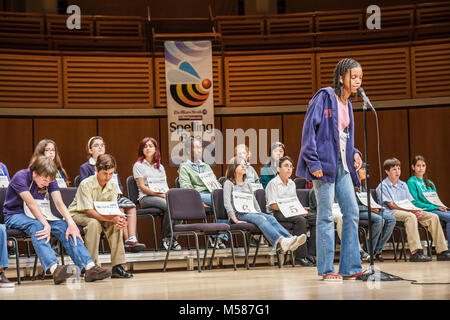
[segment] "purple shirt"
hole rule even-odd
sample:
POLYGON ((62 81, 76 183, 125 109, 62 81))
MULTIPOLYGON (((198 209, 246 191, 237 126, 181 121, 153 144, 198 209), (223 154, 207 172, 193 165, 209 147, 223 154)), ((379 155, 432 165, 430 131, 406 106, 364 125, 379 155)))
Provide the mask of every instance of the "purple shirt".
MULTIPOLYGON (((80 176, 80 182, 89 177, 95 174, 95 165, 93 165, 88 161, 86 162, 80 166, 80 173, 79 178, 80 176)), ((118 181, 121 192, 123 192, 123 186, 122 186, 118 175, 118 181)), ((117 171, 114 173, 118 174, 117 171)))
POLYGON ((5 223, 11 215, 15 214, 24 213, 24 200, 20 197, 20 193, 27 191, 31 191, 30 192, 34 199, 44 199, 47 192, 51 193, 60 190, 55 179, 46 187, 42 188, 38 188, 37 184, 32 180, 32 174, 30 169, 23 169, 18 171, 11 180, 6 192, 4 205, 3 208, 4 213, 4 217, 5 223))

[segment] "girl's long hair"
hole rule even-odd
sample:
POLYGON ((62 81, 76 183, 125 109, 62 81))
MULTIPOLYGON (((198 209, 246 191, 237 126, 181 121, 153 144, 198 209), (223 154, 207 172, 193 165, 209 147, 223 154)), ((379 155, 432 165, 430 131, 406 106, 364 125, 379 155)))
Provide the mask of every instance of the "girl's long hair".
POLYGON ((43 139, 36 145, 35 149, 30 161, 29 165, 30 165, 36 161, 34 160, 40 156, 45 156, 45 148, 47 144, 53 144, 55 149, 55 156, 54 161, 56 165, 58 170, 61 170, 66 180, 67 185, 68 184, 70 183, 68 174, 67 173, 62 164, 56 143, 53 140, 49 139, 43 139))
MULTIPOLYGON (((425 164, 426 162, 424 157, 420 155, 416 155, 413 159, 412 161, 413 165, 414 168, 418 161, 423 161, 425 164)), ((428 178, 426 172, 423 177, 423 179, 427 187, 427 188, 432 187, 434 190, 434 186, 428 178)), ((413 170, 414 172, 414 169, 413 170)))
POLYGON ((155 153, 153 157, 151 165, 152 165, 157 169, 159 169, 161 164, 161 156, 159 146, 157 140, 152 137, 145 137, 140 143, 138 149, 138 157, 136 161, 142 163, 145 158, 145 156, 143 152, 144 149, 146 144, 150 141, 155 147, 155 153))

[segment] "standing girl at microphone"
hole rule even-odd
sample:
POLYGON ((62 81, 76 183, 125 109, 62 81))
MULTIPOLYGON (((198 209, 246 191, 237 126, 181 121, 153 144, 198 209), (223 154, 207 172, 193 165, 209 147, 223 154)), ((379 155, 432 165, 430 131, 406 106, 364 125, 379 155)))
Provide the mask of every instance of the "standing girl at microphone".
POLYGON ((326 281, 342 281, 342 279, 353 279, 362 273, 362 268, 359 250, 358 231, 359 211, 353 185, 360 186, 356 170, 361 167, 362 161, 360 153, 354 146, 354 123, 352 106, 349 98, 351 94, 356 94, 358 89, 361 85, 363 73, 360 64, 355 60, 347 58, 338 62, 334 71, 334 87, 321 88, 310 101, 303 125, 302 145, 300 153, 296 172, 297 176, 312 180, 317 201, 317 264, 318 274, 326 281), (342 237, 341 241, 339 273, 336 273, 333 265, 334 257, 334 223, 332 217, 332 206, 335 195, 337 199, 343 215, 342 237))

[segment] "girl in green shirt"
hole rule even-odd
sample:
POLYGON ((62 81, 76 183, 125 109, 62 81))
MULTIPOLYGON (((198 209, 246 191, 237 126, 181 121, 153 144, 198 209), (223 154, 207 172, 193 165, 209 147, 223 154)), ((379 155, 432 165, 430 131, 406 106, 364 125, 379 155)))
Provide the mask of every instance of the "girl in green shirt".
POLYGON ((424 192, 436 192, 436 188, 433 182, 429 180, 426 174, 426 165, 424 157, 420 155, 416 155, 413 159, 412 169, 414 174, 407 182, 408 187, 411 194, 415 200, 413 202, 414 205, 426 211, 434 213, 438 215, 441 221, 444 221, 446 224, 447 240, 450 234, 450 212, 448 212, 446 207, 433 204, 425 197, 424 192))

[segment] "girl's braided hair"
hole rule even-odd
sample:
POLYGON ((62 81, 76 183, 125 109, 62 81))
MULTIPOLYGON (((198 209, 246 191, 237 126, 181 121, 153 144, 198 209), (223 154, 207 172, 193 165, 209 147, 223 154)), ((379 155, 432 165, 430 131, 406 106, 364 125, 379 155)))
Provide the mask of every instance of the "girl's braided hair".
POLYGON ((337 95, 340 99, 343 92, 344 85, 345 84, 340 82, 340 78, 341 76, 344 82, 346 72, 349 70, 350 72, 350 80, 351 78, 351 69, 356 68, 361 68, 360 64, 355 60, 350 58, 345 58, 341 60, 340 60, 336 66, 334 70, 334 90, 337 95))

